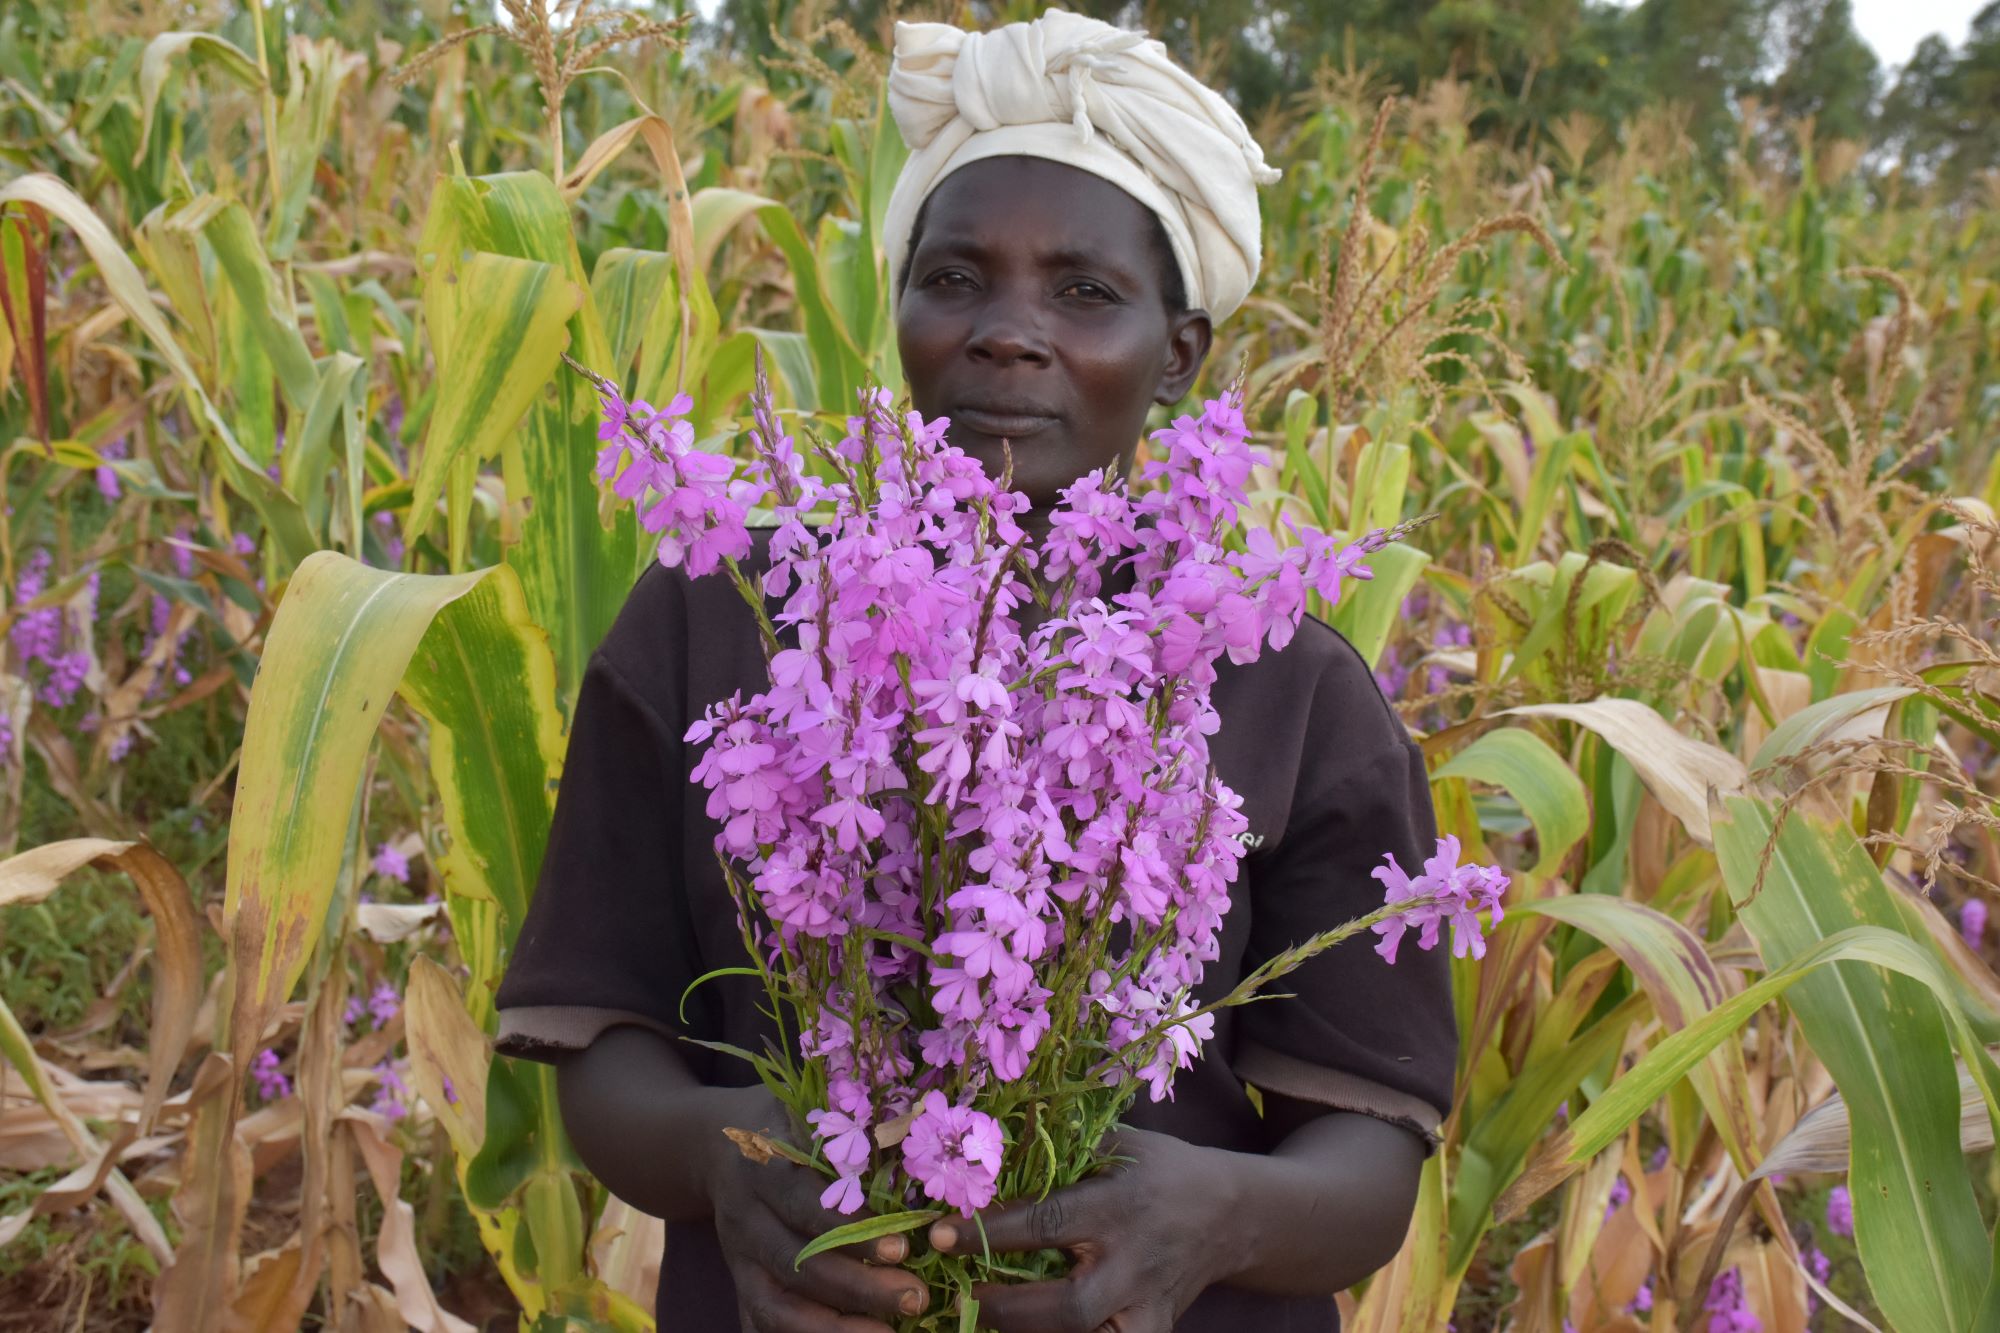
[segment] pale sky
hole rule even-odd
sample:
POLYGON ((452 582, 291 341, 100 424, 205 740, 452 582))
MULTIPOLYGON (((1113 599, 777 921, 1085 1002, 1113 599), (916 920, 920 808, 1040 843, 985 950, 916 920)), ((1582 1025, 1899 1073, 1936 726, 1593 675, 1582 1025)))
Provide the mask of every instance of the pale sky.
POLYGON ((1969 32, 1971 20, 1985 0, 1853 0, 1856 27, 1873 48, 1886 67, 1903 64, 1923 37, 1934 32, 1942 34, 1955 48, 1963 44, 1969 32))

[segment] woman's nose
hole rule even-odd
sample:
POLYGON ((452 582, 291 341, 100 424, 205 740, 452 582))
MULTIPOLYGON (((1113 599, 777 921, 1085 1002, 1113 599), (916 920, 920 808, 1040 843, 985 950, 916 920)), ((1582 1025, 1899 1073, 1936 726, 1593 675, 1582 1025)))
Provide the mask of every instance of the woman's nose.
POLYGON ((1011 309, 999 308, 990 310, 976 322, 967 346, 968 353, 974 360, 987 361, 1003 366, 1019 361, 1035 364, 1048 364, 1049 355, 1046 343, 1030 319, 1011 309))

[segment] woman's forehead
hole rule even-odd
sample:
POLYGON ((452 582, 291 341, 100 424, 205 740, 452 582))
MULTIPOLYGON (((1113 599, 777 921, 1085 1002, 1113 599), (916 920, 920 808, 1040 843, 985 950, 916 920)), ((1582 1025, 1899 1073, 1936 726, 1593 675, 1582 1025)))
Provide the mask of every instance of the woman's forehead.
POLYGON ((946 246, 1008 253, 1031 252, 1041 261, 1056 264, 1089 260, 1120 264, 1139 272, 1149 272, 1154 222, 1143 204, 1109 180, 1065 164, 1036 158, 998 157, 968 163, 943 180, 924 205, 921 244, 924 249, 946 246))

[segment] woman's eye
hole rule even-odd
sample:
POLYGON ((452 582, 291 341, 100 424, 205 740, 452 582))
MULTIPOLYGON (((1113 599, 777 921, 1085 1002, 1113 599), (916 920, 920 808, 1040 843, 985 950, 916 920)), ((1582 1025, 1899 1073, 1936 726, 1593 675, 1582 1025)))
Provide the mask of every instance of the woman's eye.
POLYGON ((925 282, 925 286, 956 286, 970 282, 969 277, 962 272, 955 270, 947 270, 931 275, 925 282))
POLYGON ((1089 301, 1107 301, 1113 299, 1112 292, 1098 283, 1088 280, 1076 280, 1066 285, 1060 294, 1065 295, 1075 294, 1089 301))

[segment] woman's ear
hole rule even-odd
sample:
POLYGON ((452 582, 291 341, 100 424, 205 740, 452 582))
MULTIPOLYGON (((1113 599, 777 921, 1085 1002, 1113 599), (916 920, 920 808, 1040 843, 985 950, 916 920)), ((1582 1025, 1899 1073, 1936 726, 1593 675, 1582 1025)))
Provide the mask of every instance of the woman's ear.
POLYGON ((1191 310, 1182 312, 1172 317, 1164 362, 1154 401, 1162 405, 1170 405, 1179 401, 1189 392, 1211 349, 1213 336, 1211 320, 1205 311, 1191 310))

